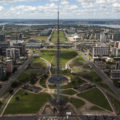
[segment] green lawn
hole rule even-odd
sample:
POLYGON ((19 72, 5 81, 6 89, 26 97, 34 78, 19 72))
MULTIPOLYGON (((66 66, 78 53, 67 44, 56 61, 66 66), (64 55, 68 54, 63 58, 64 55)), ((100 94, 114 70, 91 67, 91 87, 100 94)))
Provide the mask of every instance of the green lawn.
POLYGON ((71 89, 67 89, 69 90, 63 90, 62 93, 63 94, 73 95, 77 93, 77 92, 71 89))
MULTIPOLYGON (((63 31, 60 31, 60 42, 63 43, 67 42, 67 40, 63 31)), ((51 42, 56 43, 58 34, 57 35, 57 31, 55 31, 52 36, 51 41, 51 42)))
POLYGON ((40 85, 45 88, 46 88, 46 81, 49 75, 47 74, 43 75, 40 79, 40 85))
POLYGON ((70 97, 72 98, 68 98, 67 96, 61 96, 61 98, 67 101, 72 103, 77 109, 83 106, 84 104, 85 106, 85 102, 79 99, 74 98, 70 97))
MULTIPOLYGON (((60 61, 62 68, 64 68, 67 61, 68 61, 73 58, 77 56, 77 52, 74 50, 67 49, 69 50, 65 49, 62 49, 64 50, 61 50, 61 57, 60 61)), ((50 62, 51 62, 51 63, 54 67, 56 64, 56 51, 54 50, 43 50, 42 52, 41 50, 40 56, 44 58, 50 62)))
POLYGON ((110 111, 112 111, 112 110, 106 98, 101 92, 99 89, 95 88, 92 89, 86 92, 78 94, 79 97, 82 97, 93 103, 106 109, 110 111))
POLYGON ((47 41, 48 37, 49 36, 32 36, 31 39, 33 39, 39 42, 44 43, 47 41))
POLYGON ((43 60, 39 57, 35 58, 34 58, 32 62, 32 66, 37 67, 46 67, 47 66, 44 60, 43 60))
POLYGON ((120 112, 120 102, 111 96, 110 97, 112 102, 116 109, 119 114, 120 112))
POLYGON ((94 106, 90 108, 90 110, 95 111, 104 111, 102 109, 96 106, 94 106))
POLYGON ((50 95, 45 93, 37 94, 33 94, 23 90, 20 90, 12 99, 9 104, 8 103, 7 109, 6 109, 4 114, 27 114, 34 113, 38 112, 43 105, 50 99, 51 99, 50 95))
POLYGON ((86 83, 88 83, 80 78, 78 78, 80 77, 71 73, 69 75, 67 74, 71 79, 71 82, 66 85, 62 86, 63 89, 69 88, 73 88, 76 89, 80 87, 80 85, 82 85, 86 83))
POLYGON ((83 107, 82 106, 86 103, 83 101, 78 99, 72 98, 70 98, 69 101, 77 108, 83 107))
POLYGON ((79 73, 83 72, 87 70, 87 72, 90 68, 87 62, 80 56, 76 57, 70 64, 70 66, 75 73, 79 73))

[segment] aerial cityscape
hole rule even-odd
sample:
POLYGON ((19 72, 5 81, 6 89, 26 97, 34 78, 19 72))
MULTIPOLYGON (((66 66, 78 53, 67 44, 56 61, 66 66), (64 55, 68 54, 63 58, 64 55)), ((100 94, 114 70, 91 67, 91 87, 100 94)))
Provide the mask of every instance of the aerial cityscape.
POLYGON ((75 0, 75 2, 64 0, 47 0, 43 2, 36 0, 30 0, 30 4, 25 0, 18 0, 4 1, 0 0, 0 77, 0 120, 120 120, 120 23, 119 12, 120 2, 117 0, 112 1, 108 0, 75 0), (83 12, 81 12, 83 7, 83 12), (111 7, 112 11, 109 8, 111 7))

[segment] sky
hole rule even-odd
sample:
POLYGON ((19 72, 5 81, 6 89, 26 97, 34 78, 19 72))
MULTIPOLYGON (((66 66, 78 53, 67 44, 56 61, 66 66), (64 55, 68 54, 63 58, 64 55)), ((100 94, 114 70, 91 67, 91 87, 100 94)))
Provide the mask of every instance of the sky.
POLYGON ((59 3, 60 5, 60 18, 63 19, 120 19, 120 0, 60 0, 60 4, 57 0, 0 0, 0 19, 56 19, 57 17, 57 13, 58 5, 59 3))

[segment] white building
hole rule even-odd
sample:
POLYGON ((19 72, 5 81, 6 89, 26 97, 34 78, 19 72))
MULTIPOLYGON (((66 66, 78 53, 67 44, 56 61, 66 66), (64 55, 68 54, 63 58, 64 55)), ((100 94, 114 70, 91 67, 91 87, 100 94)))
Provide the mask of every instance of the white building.
POLYGON ((19 59, 20 57, 20 49, 12 48, 8 48, 10 49, 6 49, 6 57, 13 59, 19 59))
POLYGON ((14 44, 24 44, 24 40, 11 40, 10 42, 10 46, 14 46, 14 44))
POLYGON ((40 48, 44 45, 42 43, 32 42, 28 42, 30 43, 26 43, 26 48, 40 48))
POLYGON ((105 43, 108 41, 107 38, 107 36, 105 32, 102 32, 100 35, 100 42, 105 43))
POLYGON ((113 48, 112 53, 113 56, 116 57, 120 57, 120 49, 118 48, 113 48))
POLYGON ((109 57, 110 53, 110 48, 108 47, 94 47, 93 50, 93 58, 104 57, 109 57))

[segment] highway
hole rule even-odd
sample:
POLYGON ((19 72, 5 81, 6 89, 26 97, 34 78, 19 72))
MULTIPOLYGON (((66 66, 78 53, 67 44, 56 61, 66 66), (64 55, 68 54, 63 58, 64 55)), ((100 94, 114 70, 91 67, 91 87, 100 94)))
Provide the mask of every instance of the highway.
POLYGON ((89 64, 96 72, 106 83, 116 94, 119 98, 120 100, 120 90, 117 89, 107 75, 98 67, 92 62, 91 63, 88 59, 83 53, 79 52, 78 51, 79 55, 81 55, 89 64))
POLYGON ((9 80, 5 82, 0 90, 0 97, 4 94, 7 89, 8 91, 8 89, 10 86, 16 79, 21 73, 24 69, 26 69, 29 63, 31 63, 32 59, 33 61, 33 56, 29 57, 29 59, 27 61, 26 60, 24 64, 19 67, 17 71, 13 74, 12 75, 9 79, 9 80))

